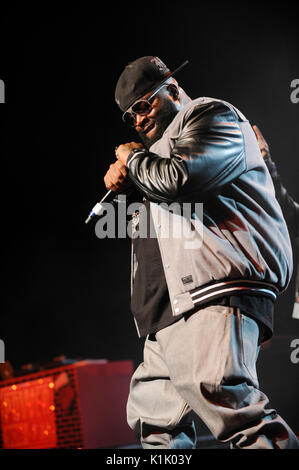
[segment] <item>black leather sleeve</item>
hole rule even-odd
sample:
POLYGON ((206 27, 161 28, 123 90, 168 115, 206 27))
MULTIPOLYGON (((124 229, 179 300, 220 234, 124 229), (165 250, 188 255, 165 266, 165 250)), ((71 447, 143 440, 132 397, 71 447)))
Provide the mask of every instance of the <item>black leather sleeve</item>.
POLYGON ((130 177, 134 183, 147 198, 155 202, 188 201, 194 200, 203 201, 207 195, 220 190, 222 186, 227 184, 246 170, 246 163, 243 138, 237 116, 224 104, 217 102, 198 105, 185 116, 181 132, 176 141, 170 156, 158 155, 150 152, 136 153, 127 163, 130 177))
POLYGON ((299 237, 299 204, 295 202, 293 198, 289 195, 286 189, 282 183, 277 168, 270 155, 264 159, 267 166, 273 181, 275 189, 276 197, 280 205, 289 230, 293 237, 299 237))

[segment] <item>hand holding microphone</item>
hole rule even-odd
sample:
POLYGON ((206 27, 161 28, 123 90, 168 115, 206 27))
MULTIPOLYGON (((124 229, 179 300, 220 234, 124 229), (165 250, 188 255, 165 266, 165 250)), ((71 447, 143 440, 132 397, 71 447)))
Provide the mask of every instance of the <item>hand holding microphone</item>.
POLYGON ((104 177, 104 181, 105 185, 108 190, 112 190, 114 192, 120 191, 127 182, 128 175, 128 171, 126 167, 121 161, 117 160, 116 162, 110 165, 109 169, 104 177))
POLYGON ((108 191, 104 197, 93 208, 85 222, 87 223, 95 216, 100 216, 104 212, 104 208, 102 205, 103 202, 108 202, 112 200, 116 195, 116 193, 120 192, 125 193, 131 188, 133 183, 129 180, 126 164, 127 159, 130 153, 133 148, 143 148, 143 144, 132 142, 127 144, 123 144, 115 148, 115 154, 117 158, 116 162, 110 165, 109 169, 106 174, 104 178, 104 182, 106 187, 108 191))
POLYGON ((104 178, 105 187, 109 190, 106 194, 93 208, 85 222, 87 223, 96 216, 101 216, 105 209, 102 205, 103 202, 109 202, 113 200, 118 192, 122 192, 125 193, 126 191, 132 184, 127 175, 128 173, 126 166, 120 161, 118 159, 115 163, 111 164, 104 178))

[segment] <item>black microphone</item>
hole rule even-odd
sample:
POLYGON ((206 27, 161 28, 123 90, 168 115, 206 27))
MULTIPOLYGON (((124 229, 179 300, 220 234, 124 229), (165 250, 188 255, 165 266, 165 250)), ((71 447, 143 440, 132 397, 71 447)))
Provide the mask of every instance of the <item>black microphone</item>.
POLYGON ((92 219, 96 216, 98 216, 100 217, 103 213, 105 209, 102 205, 103 202, 110 202, 115 198, 116 194, 114 191, 110 190, 106 193, 106 194, 93 208, 90 213, 88 217, 85 221, 86 224, 92 219))

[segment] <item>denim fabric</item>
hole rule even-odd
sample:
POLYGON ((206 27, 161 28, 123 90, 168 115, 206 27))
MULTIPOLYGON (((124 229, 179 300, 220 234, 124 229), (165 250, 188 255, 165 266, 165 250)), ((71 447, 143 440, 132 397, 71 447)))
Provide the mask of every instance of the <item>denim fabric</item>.
POLYGON ((128 424, 139 434, 142 446, 146 448, 194 448, 196 444, 194 425, 192 421, 192 410, 198 415, 218 440, 222 442, 231 442, 231 446, 235 448, 254 449, 299 448, 298 440, 285 421, 278 415, 274 409, 268 408, 269 400, 259 389, 256 367, 256 361, 259 350, 258 342, 259 330, 256 322, 242 314, 238 307, 210 306, 198 311, 189 317, 185 317, 156 333, 156 342, 146 338, 144 350, 144 360, 133 374, 127 408, 128 424))

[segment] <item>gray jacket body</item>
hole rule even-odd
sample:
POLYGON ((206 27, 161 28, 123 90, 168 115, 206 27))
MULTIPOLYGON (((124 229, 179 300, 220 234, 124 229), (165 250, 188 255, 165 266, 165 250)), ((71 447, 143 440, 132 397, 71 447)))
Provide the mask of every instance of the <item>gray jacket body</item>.
MULTIPOLYGON (((229 103, 217 99, 204 97, 191 101, 177 114, 160 139, 147 151, 132 151, 127 163, 130 177, 146 198, 150 200, 151 214, 159 247, 174 317, 220 297, 242 293, 267 296, 274 300, 278 294, 286 289, 292 274, 292 251, 288 230, 279 205, 275 197, 275 191, 270 175, 261 155, 253 129, 243 114, 229 103), (160 202, 169 204, 175 203, 187 208, 181 215, 160 202), (188 207, 193 207, 189 215, 188 207)), ((134 283, 134 253, 132 253, 132 283, 134 283)))

